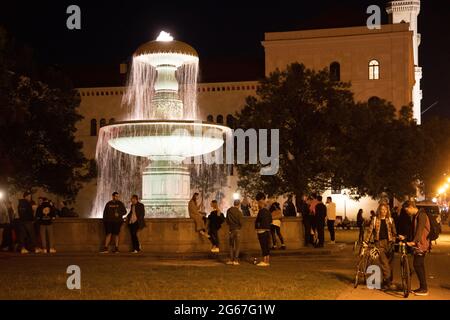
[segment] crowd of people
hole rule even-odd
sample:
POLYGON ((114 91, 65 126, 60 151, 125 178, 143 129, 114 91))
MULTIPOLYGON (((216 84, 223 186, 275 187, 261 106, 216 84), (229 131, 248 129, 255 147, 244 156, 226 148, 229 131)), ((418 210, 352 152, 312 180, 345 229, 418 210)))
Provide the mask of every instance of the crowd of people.
MULTIPOLYGON (((425 257, 431 246, 430 235, 433 225, 424 209, 418 209, 413 201, 406 201, 401 208, 395 207, 391 210, 387 203, 380 204, 376 212, 371 210, 369 224, 364 218, 362 208, 358 211, 356 224, 359 229, 358 241, 366 246, 372 240, 379 253, 379 261, 383 276, 383 288, 391 288, 393 281, 393 266, 394 244, 399 241, 405 241, 413 254, 413 265, 421 286, 413 292, 417 295, 428 295, 428 290, 425 272, 425 257)), ((324 247, 325 225, 330 233, 330 243, 335 243, 336 205, 329 196, 324 204, 321 195, 304 196, 294 205, 291 195, 281 208, 280 203, 267 199, 264 193, 259 192, 255 197, 257 211, 254 227, 261 250, 261 260, 255 265, 263 267, 270 266, 270 251, 279 248, 285 250, 286 246, 282 233, 282 221, 284 217, 302 216, 304 231, 304 245, 319 248, 324 247)), ((64 201, 58 210, 51 200, 41 196, 35 204, 30 192, 25 192, 15 211, 11 201, 0 201, 0 209, 1 251, 20 251, 23 255, 30 252, 41 253, 56 253, 53 232, 53 221, 58 217, 73 216, 64 201)), ((195 231, 211 242, 211 252, 220 253, 220 245, 218 233, 224 223, 229 227, 229 259, 226 263, 230 265, 239 265, 241 233, 245 216, 250 216, 255 209, 246 196, 242 201, 236 199, 231 207, 223 214, 217 201, 210 201, 211 211, 209 215, 202 211, 203 204, 199 202, 199 192, 194 194, 188 205, 189 217, 195 222, 195 231)), ((103 224, 105 232, 105 241, 101 253, 108 253, 112 239, 114 247, 113 252, 119 252, 119 235, 122 226, 125 222, 130 232, 132 245, 131 252, 136 253, 142 251, 137 232, 145 227, 145 208, 136 194, 132 196, 129 212, 121 201, 119 193, 114 191, 111 200, 105 206, 103 214, 103 224)))
POLYGON ((31 192, 26 191, 23 195, 23 198, 18 201, 17 211, 10 200, 0 200, 0 230, 2 233, 0 239, 1 240, 0 247, 2 251, 20 251, 23 255, 30 252, 41 253, 55 253, 53 229, 53 222, 56 217, 76 217, 72 210, 67 207, 67 202, 63 201, 58 209, 51 200, 44 197, 39 197, 37 203, 33 201, 31 192))

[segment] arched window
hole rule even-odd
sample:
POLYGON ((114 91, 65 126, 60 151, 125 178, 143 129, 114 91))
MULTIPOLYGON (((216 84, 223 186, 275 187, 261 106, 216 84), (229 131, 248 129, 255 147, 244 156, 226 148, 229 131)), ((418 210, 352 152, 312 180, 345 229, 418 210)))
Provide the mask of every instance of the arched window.
POLYGON ((100 128, 103 128, 101 127, 106 126, 106 121, 103 117, 100 121, 100 128))
POLYGON ((96 119, 92 119, 90 125, 90 135, 92 136, 96 136, 97 134, 97 121, 96 119))
POLYGON ((207 118, 207 122, 214 122, 214 119, 213 115, 208 115, 207 118))
POLYGON ((378 61, 376 60, 371 60, 369 63, 369 80, 378 80, 380 77, 380 65, 378 61))
POLYGON ((340 65, 338 62, 334 62, 330 64, 330 77, 332 81, 340 81, 340 65))
POLYGON ((230 114, 228 114, 226 118, 226 125, 231 128, 234 128, 235 120, 235 118, 230 114))
POLYGON ((110 118, 109 123, 110 124, 114 124, 115 122, 115 118, 110 118))
POLYGON ((368 105, 372 107, 376 106, 380 104, 381 100, 380 98, 376 96, 372 96, 372 97, 368 99, 368 105))
POLYGON ((223 124, 224 120, 223 115, 218 115, 216 121, 218 124, 223 124))

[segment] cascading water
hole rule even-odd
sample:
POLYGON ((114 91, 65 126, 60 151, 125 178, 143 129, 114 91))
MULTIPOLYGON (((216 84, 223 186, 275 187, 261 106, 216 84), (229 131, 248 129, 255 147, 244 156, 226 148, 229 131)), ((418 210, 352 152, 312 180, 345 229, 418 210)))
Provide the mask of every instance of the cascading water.
POLYGON ((149 42, 139 47, 133 56, 133 62, 122 104, 128 110, 122 121, 100 128, 96 156, 98 168, 97 193, 91 216, 96 217, 101 216, 106 202, 110 200, 112 192, 119 191, 124 199, 128 199, 134 193, 142 195, 142 201, 146 208, 146 217, 187 217, 187 205, 190 195, 190 180, 189 169, 181 163, 184 159, 209 153, 219 149, 223 143, 223 135, 230 132, 229 128, 220 125, 206 124, 197 121, 197 96, 198 56, 195 50, 185 43, 173 40, 169 34, 162 32, 157 40, 149 42))

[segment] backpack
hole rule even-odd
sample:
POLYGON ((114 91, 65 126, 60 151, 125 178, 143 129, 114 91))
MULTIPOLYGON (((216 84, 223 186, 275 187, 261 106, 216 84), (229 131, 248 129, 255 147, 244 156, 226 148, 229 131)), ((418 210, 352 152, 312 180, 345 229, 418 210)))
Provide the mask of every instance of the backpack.
POLYGON ((439 235, 441 232, 441 227, 439 222, 438 221, 438 217, 433 215, 429 212, 426 212, 427 215, 430 223, 430 231, 427 238, 432 241, 434 241, 438 239, 439 235))

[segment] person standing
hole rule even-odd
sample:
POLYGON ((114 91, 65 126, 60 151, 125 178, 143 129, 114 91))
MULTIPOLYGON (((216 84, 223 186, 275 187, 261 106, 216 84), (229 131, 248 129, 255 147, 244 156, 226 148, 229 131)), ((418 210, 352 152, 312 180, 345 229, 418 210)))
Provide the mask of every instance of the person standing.
POLYGON ((42 246, 41 249, 43 253, 56 253, 54 246, 54 241, 53 224, 52 226, 53 221, 56 217, 55 209, 50 202, 46 198, 42 198, 41 204, 38 207, 36 211, 36 220, 39 226, 42 246), (47 236, 48 238, 48 244, 47 241, 47 236))
POLYGON ((358 242, 361 243, 364 241, 365 219, 364 221, 363 213, 363 209, 359 209, 357 215, 357 226, 359 229, 359 233, 358 242))
POLYGON ((395 224, 390 215, 389 204, 383 203, 379 205, 376 215, 372 220, 365 239, 364 245, 367 245, 373 236, 376 248, 379 250, 379 257, 381 268, 383 272, 383 285, 385 289, 393 289, 395 288, 392 283, 393 273, 393 265, 392 265, 394 254, 393 246, 396 239, 396 233, 395 224))
POLYGON ((311 216, 309 210, 309 205, 307 202, 307 196, 305 195, 300 198, 299 196, 299 199, 297 203, 297 211, 301 214, 302 218, 302 222, 304 230, 304 243, 305 247, 309 246, 312 242, 311 231, 311 216))
POLYGON ((123 203, 119 199, 119 192, 113 192, 112 196, 112 200, 108 202, 105 206, 103 214, 103 221, 105 232, 105 242, 103 251, 100 253, 109 253, 108 248, 110 244, 113 235, 115 239, 115 247, 114 252, 119 254, 119 236, 121 227, 123 222, 123 218, 127 213, 126 209, 123 203))
POLYGON ((196 192, 191 199, 188 204, 188 209, 190 218, 194 220, 195 224, 195 228, 196 232, 209 239, 210 237, 206 232, 206 227, 204 219, 204 215, 200 212, 200 207, 202 206, 197 204, 199 193, 196 192))
POLYGON ((426 212, 423 208, 419 210, 414 201, 407 201, 404 206, 406 211, 412 218, 413 241, 407 242, 408 245, 412 247, 414 251, 413 266, 419 280, 420 287, 412 292, 418 296, 425 296, 429 295, 426 277, 425 264, 425 259, 426 253, 431 249, 431 242, 428 237, 431 230, 431 224, 426 212))
POLYGON ((212 200, 211 202, 211 206, 213 210, 209 215, 207 219, 208 219, 209 230, 210 240, 212 244, 211 252, 215 253, 219 253, 220 252, 219 245, 219 241, 218 232, 225 220, 225 218, 222 212, 220 211, 217 200, 212 200))
POLYGON ((262 253, 262 260, 256 265, 258 266, 265 267, 270 266, 270 228, 272 221, 272 216, 270 212, 266 207, 266 197, 264 193, 260 192, 256 196, 256 201, 258 202, 258 206, 259 210, 255 222, 255 227, 260 245, 262 253))
POLYGON ((8 243, 7 242, 8 237, 7 234, 8 234, 10 229, 11 221, 10 217, 8 213, 8 209, 4 200, 0 198, 0 246, 2 250, 2 251, 7 251, 9 247, 8 243))
POLYGON ((404 206, 408 204, 404 203, 401 208, 398 220, 398 224, 396 225, 396 229, 399 235, 403 236, 404 239, 409 242, 413 241, 414 238, 412 222, 412 217, 409 215, 404 206))
POLYGON ((132 195, 131 200, 131 206, 130 211, 126 217, 126 222, 128 226, 130 233, 132 244, 132 248, 131 253, 138 253, 141 251, 141 247, 139 241, 137 233, 145 227, 145 208, 143 204, 139 200, 138 195, 132 195))
POLYGON ((245 195, 242 201, 241 206, 241 210, 244 216, 251 216, 251 205, 250 201, 249 201, 247 196, 245 195))
POLYGON ((283 208, 283 216, 288 217, 296 217, 296 210, 295 206, 293 202, 293 197, 292 195, 288 195, 287 201, 284 203, 283 208))
POLYGON ((28 252, 27 247, 31 250, 35 250, 35 253, 39 253, 40 251, 36 246, 36 241, 34 225, 34 215, 33 204, 32 200, 31 193, 27 191, 23 195, 23 199, 20 199, 18 205, 18 213, 20 221, 20 228, 19 235, 20 239, 21 253, 24 254, 30 253, 28 252))
POLYGON ((332 197, 328 196, 326 202, 326 209, 327 227, 330 234, 330 242, 331 244, 335 244, 335 230, 336 210, 336 205, 337 204, 332 201, 332 197))
POLYGON ((274 202, 270 207, 269 211, 271 212, 272 218, 272 222, 270 226, 271 228, 271 235, 273 244, 272 248, 274 251, 277 247, 276 235, 277 237, 277 234, 280 241, 281 246, 279 247, 283 250, 287 248, 286 247, 284 243, 284 240, 281 233, 281 225, 282 213, 279 202, 274 202))
POLYGON ((230 260, 226 263, 229 265, 239 265, 240 240, 241 236, 241 231, 243 224, 243 214, 239 208, 240 204, 240 200, 234 200, 233 206, 227 210, 226 218, 226 222, 229 227, 229 234, 230 256, 230 260))
POLYGON ((318 241, 316 248, 323 248, 324 246, 324 236, 325 220, 327 216, 327 207, 323 204, 322 200, 322 196, 317 196, 317 203, 315 207, 315 214, 316 226, 318 241))

